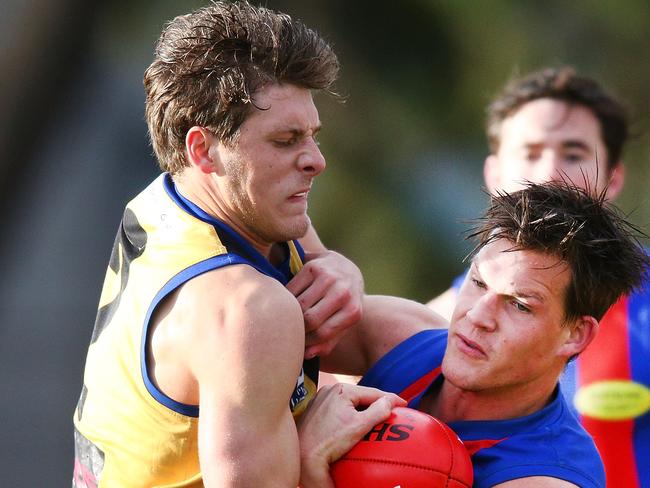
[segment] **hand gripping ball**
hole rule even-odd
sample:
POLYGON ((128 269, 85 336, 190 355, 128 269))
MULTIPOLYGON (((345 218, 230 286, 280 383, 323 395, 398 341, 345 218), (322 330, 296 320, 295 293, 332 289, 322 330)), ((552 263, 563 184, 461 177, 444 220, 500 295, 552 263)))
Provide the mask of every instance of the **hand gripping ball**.
POLYGON ((362 487, 383 488, 468 488, 472 486, 473 478, 473 470, 470 457, 462 442, 458 437, 446 424, 427 414, 408 408, 396 407, 386 421, 377 425, 347 453, 332 465, 330 471, 336 488, 358 488, 362 487))

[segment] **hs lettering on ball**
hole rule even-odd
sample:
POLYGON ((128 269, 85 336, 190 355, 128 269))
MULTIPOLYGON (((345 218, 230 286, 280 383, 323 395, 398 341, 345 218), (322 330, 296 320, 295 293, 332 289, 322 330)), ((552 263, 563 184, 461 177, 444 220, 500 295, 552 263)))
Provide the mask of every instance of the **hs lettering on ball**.
POLYGON ((415 426, 404 424, 395 424, 383 423, 383 424, 375 426, 372 430, 365 435, 363 439, 365 441, 403 441, 409 438, 410 434, 409 431, 413 430, 415 426))
POLYGON ((462 442, 451 428, 439 420, 423 412, 405 407, 395 407, 386 421, 379 423, 345 454, 330 466, 330 473, 336 488, 357 488, 364 486, 375 488, 471 488, 473 481, 473 469, 470 456, 462 442))

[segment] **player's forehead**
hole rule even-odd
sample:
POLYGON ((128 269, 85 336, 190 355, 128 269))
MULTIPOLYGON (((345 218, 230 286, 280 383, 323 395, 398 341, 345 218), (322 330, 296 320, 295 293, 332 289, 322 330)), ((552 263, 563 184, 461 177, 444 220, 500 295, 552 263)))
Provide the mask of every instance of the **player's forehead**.
POLYGON ((500 131, 501 144, 514 144, 528 142, 543 142, 549 140, 560 142, 564 140, 581 141, 591 146, 603 144, 600 124, 595 114, 588 108, 582 105, 570 104, 564 101, 547 98, 541 98, 526 103, 503 121, 500 131))
POLYGON ((569 283, 571 275, 570 268, 566 262, 554 254, 532 249, 519 249, 511 240, 501 238, 490 242, 481 248, 473 258, 471 264, 471 272, 477 275, 488 287, 506 295, 531 297, 540 302, 552 302, 554 298, 562 298, 569 283))
POLYGON ((304 132, 318 130, 321 125, 317 108, 314 103, 311 91, 308 89, 289 84, 270 84, 257 91, 253 98, 255 108, 248 117, 245 124, 253 127, 257 130, 270 131, 287 131, 304 132))

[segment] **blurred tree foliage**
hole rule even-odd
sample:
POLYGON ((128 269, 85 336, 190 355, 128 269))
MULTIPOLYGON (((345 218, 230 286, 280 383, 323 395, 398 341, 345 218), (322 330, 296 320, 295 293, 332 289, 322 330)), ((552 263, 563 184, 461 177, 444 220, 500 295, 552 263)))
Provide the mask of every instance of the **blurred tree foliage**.
MULTIPOLYGON (((324 126, 321 142, 329 167, 313 193, 310 212, 324 243, 356 260, 365 274, 368 292, 396 294, 424 300, 445 289, 450 279, 463 269, 461 259, 470 247, 462 241, 463 220, 478 215, 486 201, 482 189, 482 163, 487 150, 483 135, 484 106, 508 78, 547 65, 573 64, 583 73, 595 76, 629 103, 635 135, 625 155, 628 166, 628 185, 619 203, 641 227, 647 228, 650 214, 645 188, 650 179, 647 163, 650 153, 649 123, 650 91, 650 64, 644 61, 650 49, 650 5, 647 0, 617 0, 531 1, 405 0, 401 2, 358 0, 265 0, 265 6, 287 12, 320 32, 334 45, 343 66, 337 89, 344 101, 321 96, 318 101, 324 126)), ((85 59, 127 70, 135 88, 149 60, 157 37, 166 20, 205 4, 196 0, 133 0, 96 3, 97 11, 84 22, 70 22, 90 29, 92 40, 75 45, 76 50, 86 50, 85 59)), ((17 83, 1 94, 21 93, 24 83, 17 83)), ((4 154, 15 154, 22 141, 12 137, 13 150, 4 154)), ((5 160, 1 177, 13 166, 5 160)), ((60 29, 65 32, 65 19, 58 17, 60 29)), ((143 107, 132 107, 142 118, 143 107)), ((55 4, 44 0, 29 5, 55 4)))
POLYGON ((335 45, 343 67, 339 89, 348 98, 343 106, 320 102, 321 116, 325 124, 322 146, 331 166, 321 180, 312 204, 313 218, 326 243, 352 257, 363 269, 369 291, 402 295, 425 300, 447 287, 449 280, 463 269, 461 259, 470 247, 462 241, 463 221, 480 213, 486 197, 482 192, 482 163, 488 149, 483 136, 484 106, 509 78, 548 65, 574 64, 579 71, 595 77, 629 104, 635 136, 624 155, 629 170, 626 189, 619 203, 643 229, 650 223, 650 206, 643 190, 648 181, 650 94, 650 65, 642 61, 650 46, 650 5, 646 0, 606 1, 519 1, 415 0, 400 2, 343 1, 278 1, 268 2, 272 7, 288 11, 323 33, 335 45))

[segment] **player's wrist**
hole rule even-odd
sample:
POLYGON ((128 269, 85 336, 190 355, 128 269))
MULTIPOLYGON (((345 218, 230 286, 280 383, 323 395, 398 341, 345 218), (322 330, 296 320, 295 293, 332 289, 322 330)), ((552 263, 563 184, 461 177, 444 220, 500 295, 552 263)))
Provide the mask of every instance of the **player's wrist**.
POLYGON ((326 451, 323 447, 322 443, 311 443, 304 435, 301 437, 300 468, 300 488, 334 488, 333 482, 330 476, 330 467, 326 451))
POLYGON ((308 461, 303 459, 301 463, 300 488, 334 488, 334 485, 329 473, 329 464, 324 461, 316 461, 312 460, 308 461))

